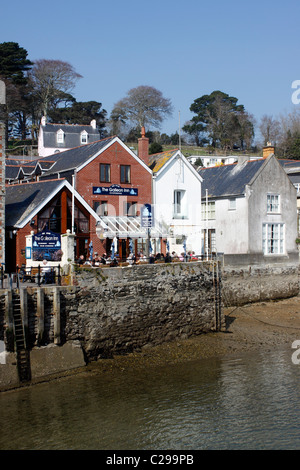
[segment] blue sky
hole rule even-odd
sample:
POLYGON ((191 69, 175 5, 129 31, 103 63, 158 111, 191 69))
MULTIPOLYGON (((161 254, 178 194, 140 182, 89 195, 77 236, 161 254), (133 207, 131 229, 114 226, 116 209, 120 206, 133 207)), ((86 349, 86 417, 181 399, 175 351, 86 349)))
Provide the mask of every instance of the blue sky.
POLYGON ((78 0, 56 0, 46 3, 35 0, 14 0, 3 5, 1 16, 5 14, 6 19, 1 21, 0 42, 16 42, 28 51, 28 58, 33 61, 39 59, 57 59, 69 62, 83 78, 79 80, 73 93, 77 101, 97 100, 110 113, 115 103, 126 95, 129 89, 142 85, 153 86, 162 92, 165 97, 171 99, 174 110, 172 118, 164 121, 160 130, 169 134, 178 131, 180 117, 181 126, 194 115, 188 109, 195 99, 216 89, 238 98, 238 102, 259 121, 262 115, 267 114, 276 117, 290 111, 297 106, 292 104, 292 82, 300 79, 299 54, 300 32, 300 0, 273 1, 269 0, 254 0, 247 2, 240 0, 220 1, 187 0, 183 2, 167 0, 153 0, 149 1, 123 0, 82 2, 78 0))

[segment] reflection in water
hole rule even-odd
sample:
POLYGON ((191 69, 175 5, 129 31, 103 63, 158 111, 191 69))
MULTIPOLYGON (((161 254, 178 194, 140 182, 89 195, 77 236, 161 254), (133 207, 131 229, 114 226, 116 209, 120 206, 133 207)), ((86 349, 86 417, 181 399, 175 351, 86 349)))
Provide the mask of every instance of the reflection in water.
POLYGON ((85 374, 0 395, 2 432, 0 438, 0 449, 113 449, 117 450, 168 449, 194 450, 201 449, 300 449, 300 439, 298 431, 300 422, 300 392, 299 387, 300 367, 291 363, 291 350, 264 354, 248 354, 242 357, 219 360, 204 360, 187 364, 120 373, 118 377, 108 374, 85 374))

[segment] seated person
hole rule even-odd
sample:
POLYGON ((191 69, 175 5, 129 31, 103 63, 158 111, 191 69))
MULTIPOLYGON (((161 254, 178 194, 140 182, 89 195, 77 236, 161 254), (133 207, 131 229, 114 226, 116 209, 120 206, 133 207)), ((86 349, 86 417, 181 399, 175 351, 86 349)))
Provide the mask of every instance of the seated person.
MULTIPOLYGON (((54 281, 53 278, 53 273, 51 267, 46 259, 44 259, 43 262, 43 264, 40 270, 40 282, 47 283, 51 283, 54 281)), ((39 275, 37 273, 36 278, 36 282, 38 282, 39 278, 38 280, 39 275)))
POLYGON ((83 265, 85 262, 84 256, 82 255, 80 255, 80 256, 76 262, 78 264, 83 265))

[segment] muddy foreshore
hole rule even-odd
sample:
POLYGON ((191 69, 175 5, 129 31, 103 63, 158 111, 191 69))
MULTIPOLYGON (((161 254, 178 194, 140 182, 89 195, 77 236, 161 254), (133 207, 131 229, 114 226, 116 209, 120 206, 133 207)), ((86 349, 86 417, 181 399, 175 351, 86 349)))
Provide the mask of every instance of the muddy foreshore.
POLYGON ((121 356, 116 356, 111 359, 103 359, 90 363, 83 367, 40 379, 23 386, 32 386, 42 382, 54 380, 61 380, 71 375, 78 374, 119 374, 128 371, 139 370, 152 367, 159 367, 214 357, 222 357, 262 349, 268 351, 283 347, 290 347, 292 352, 292 342, 300 338, 300 295, 288 299, 250 304, 239 307, 224 308, 225 322, 224 331, 208 333, 186 339, 180 339, 154 347, 145 347, 140 351, 121 356))
POLYGON ((285 346, 291 347, 294 340, 300 339, 300 295, 289 299, 251 304, 240 307, 233 307, 224 309, 225 319, 225 327, 223 331, 208 333, 182 340, 178 340, 154 347, 145 347, 141 351, 132 353, 125 356, 116 356, 112 359, 100 360, 87 366, 87 371, 101 373, 126 371, 128 369, 141 368, 180 363, 202 359, 256 350, 262 348, 266 351, 285 346))

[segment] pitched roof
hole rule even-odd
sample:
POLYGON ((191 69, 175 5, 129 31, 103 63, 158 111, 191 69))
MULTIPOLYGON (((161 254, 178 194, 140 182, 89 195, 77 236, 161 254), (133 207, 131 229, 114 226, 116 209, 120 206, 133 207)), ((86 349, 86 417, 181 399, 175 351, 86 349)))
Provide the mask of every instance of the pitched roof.
POLYGON ((90 125, 81 125, 59 124, 48 123, 44 126, 40 126, 43 131, 43 135, 44 147, 51 148, 61 148, 63 149, 76 147, 80 142, 80 135, 82 131, 86 131, 88 135, 88 142, 93 142, 99 140, 100 136, 99 131, 90 125), (60 130, 64 131, 65 138, 63 143, 57 143, 56 133, 60 130))
POLYGON ((149 155, 149 162, 148 166, 152 171, 154 175, 159 173, 162 169, 170 164, 172 160, 177 158, 177 156, 183 160, 185 164, 195 176, 198 180, 202 181, 202 177, 196 170, 194 167, 182 153, 179 149, 171 150, 151 155, 149 155))
POLYGON ((80 195, 72 187, 65 179, 56 179, 15 185, 7 185, 6 188, 5 207, 6 211, 5 223, 7 227, 11 227, 22 228, 57 194, 62 188, 66 187, 70 192, 74 192, 75 197, 90 213, 99 222, 99 217, 80 195))
POLYGON ((199 170, 199 174, 203 177, 202 190, 202 197, 206 196, 206 188, 208 191, 208 197, 215 197, 238 196, 244 194, 246 185, 250 183, 252 179, 267 160, 255 160, 253 161, 246 161, 242 163, 236 163, 229 165, 225 165, 221 166, 204 168, 199 170))
POLYGON ((24 221, 28 218, 43 201, 48 201, 50 197, 61 189, 63 180, 48 180, 48 181, 6 186, 5 208, 6 212, 5 222, 6 226, 22 226, 24 221))
POLYGON ((157 173, 178 151, 178 149, 174 150, 172 150, 159 153, 151 155, 149 155, 149 168, 154 172, 152 173, 157 173))
POLYGON ((279 162, 285 170, 287 174, 299 172, 300 170, 300 161, 298 160, 282 159, 278 159, 279 162))
POLYGON ((94 155, 98 153, 108 145, 115 139, 115 136, 107 138, 92 143, 70 149, 63 152, 44 157, 38 160, 39 164, 43 166, 44 169, 47 163, 51 162, 52 164, 48 171, 45 172, 44 175, 48 175, 55 174, 65 171, 77 168, 94 156, 94 155))
POLYGON ((14 165, 5 165, 5 179, 8 180, 14 180, 18 177, 20 169, 20 166, 14 165))

